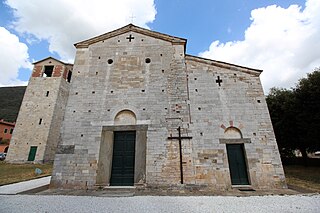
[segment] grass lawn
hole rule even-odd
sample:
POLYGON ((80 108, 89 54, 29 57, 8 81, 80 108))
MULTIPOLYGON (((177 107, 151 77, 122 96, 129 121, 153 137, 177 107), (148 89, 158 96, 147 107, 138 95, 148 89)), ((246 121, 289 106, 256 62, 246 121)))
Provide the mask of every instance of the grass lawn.
POLYGON ((40 177, 51 175, 52 171, 52 164, 10 164, 3 161, 0 161, 0 186, 6 184, 18 182, 26 180, 34 179, 40 177), (38 168, 42 170, 42 174, 40 175, 36 175, 35 173, 35 169, 38 168))
POLYGON ((284 166, 285 173, 286 177, 286 180, 289 185, 292 185, 300 187, 304 189, 305 189, 316 192, 320 192, 320 167, 308 167, 293 165, 289 165, 291 166, 284 166))

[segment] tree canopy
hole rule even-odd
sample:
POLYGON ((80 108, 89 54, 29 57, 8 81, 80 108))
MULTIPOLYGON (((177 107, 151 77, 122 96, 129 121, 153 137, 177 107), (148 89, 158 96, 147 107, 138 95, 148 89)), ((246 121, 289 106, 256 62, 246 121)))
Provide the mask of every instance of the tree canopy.
POLYGON ((25 86, 20 86, 18 87, 0 87, 0 102, 1 100, 0 107, 0 119, 4 119, 6 121, 11 122, 15 122, 17 118, 18 114, 23 98, 26 88, 25 86))
POLYGON ((320 68, 317 68, 305 78, 300 79, 295 88, 290 89, 276 88, 272 88, 267 98, 267 102, 271 118, 273 125, 279 148, 282 157, 288 157, 292 155, 292 151, 296 149, 300 150, 304 158, 307 158, 307 152, 320 151, 320 68))

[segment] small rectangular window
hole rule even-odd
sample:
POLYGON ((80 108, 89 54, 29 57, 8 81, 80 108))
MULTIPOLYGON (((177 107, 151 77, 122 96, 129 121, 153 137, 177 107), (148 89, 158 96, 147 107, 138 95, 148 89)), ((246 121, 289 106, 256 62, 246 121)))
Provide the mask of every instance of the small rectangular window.
POLYGON ((49 91, 46 92, 46 97, 50 96, 49 95, 49 91))
POLYGON ((71 83, 69 82, 71 82, 72 72, 70 70, 68 71, 67 82, 71 83))
POLYGON ((44 70, 43 77, 52 77, 53 71, 54 66, 44 66, 44 70))
POLYGON ((4 133, 7 133, 8 131, 8 129, 4 129, 4 133))
POLYGON ((11 135, 13 133, 13 129, 11 127, 10 132, 11 135))
POLYGON ((40 126, 42 122, 42 118, 40 118, 39 123, 40 126))

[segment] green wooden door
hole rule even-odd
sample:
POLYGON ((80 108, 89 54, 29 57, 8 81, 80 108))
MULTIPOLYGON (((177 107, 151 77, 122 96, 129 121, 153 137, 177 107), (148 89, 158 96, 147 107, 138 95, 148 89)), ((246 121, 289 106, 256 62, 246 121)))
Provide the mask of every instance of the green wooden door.
POLYGON ((37 147, 38 146, 31 146, 30 149, 28 159, 28 161, 34 161, 36 155, 37 147))
POLYGON ((244 153, 244 148, 243 144, 227 144, 227 151, 229 166, 231 179, 232 185, 249 185, 248 175, 247 172, 247 168, 244 153))
POLYGON ((132 186, 134 183, 134 174, 135 152, 135 143, 136 131, 120 131, 118 132, 114 132, 114 144, 113 151, 112 168, 110 184, 112 186, 132 186))

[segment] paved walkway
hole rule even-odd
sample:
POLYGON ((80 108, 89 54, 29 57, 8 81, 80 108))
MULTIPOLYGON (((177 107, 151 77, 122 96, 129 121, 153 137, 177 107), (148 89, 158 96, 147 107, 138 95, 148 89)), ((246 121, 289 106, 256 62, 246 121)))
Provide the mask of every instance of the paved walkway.
POLYGON ((42 187, 44 187, 50 183, 51 176, 47 176, 49 177, 45 177, 27 181, 1 186, 0 187, 0 194, 4 195, 5 194, 7 195, 12 194, 16 194, 31 190, 42 187))

